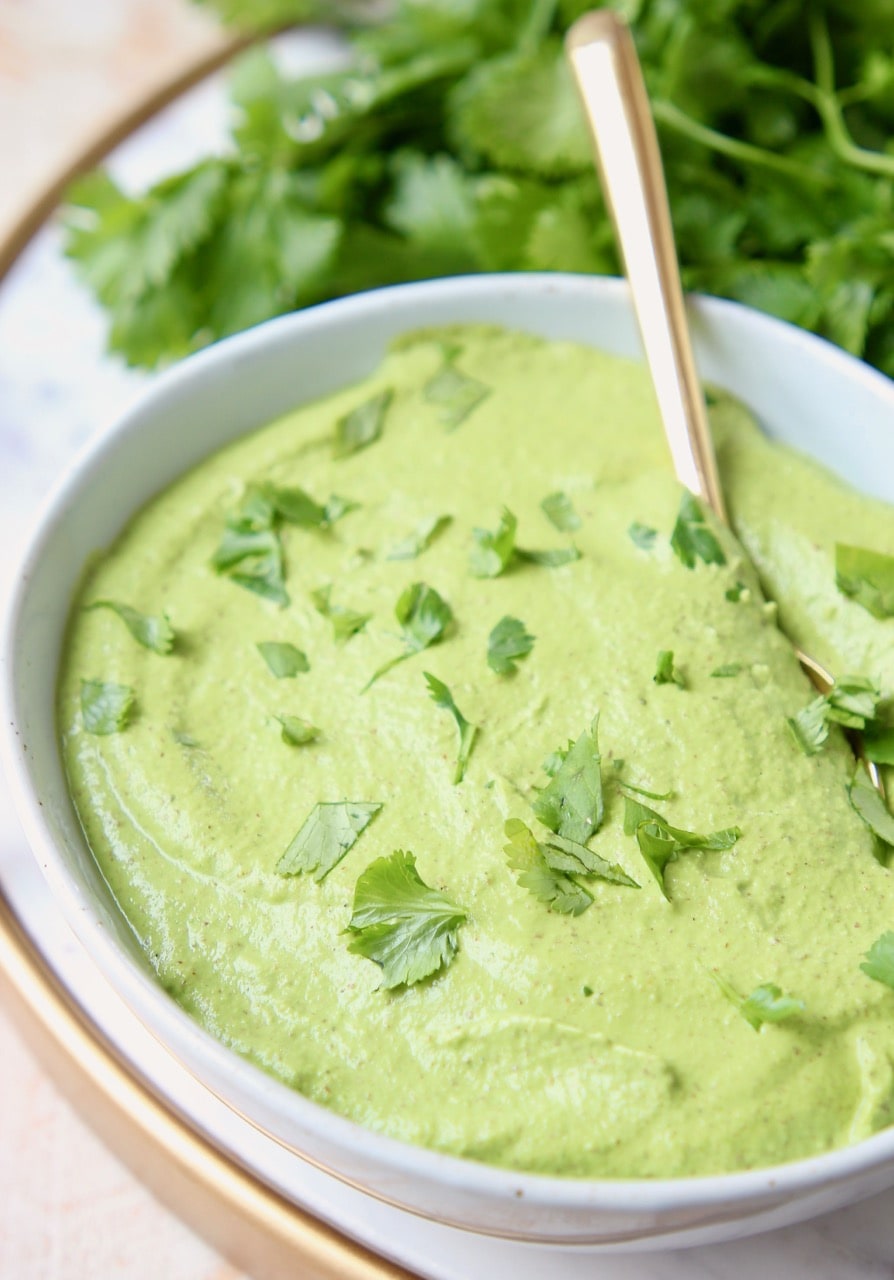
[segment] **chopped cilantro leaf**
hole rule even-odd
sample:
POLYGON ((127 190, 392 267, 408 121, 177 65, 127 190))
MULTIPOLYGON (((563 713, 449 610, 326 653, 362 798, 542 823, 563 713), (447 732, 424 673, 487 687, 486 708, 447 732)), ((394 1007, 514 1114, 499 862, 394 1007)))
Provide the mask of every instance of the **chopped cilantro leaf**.
POLYGON ((470 567, 473 575, 480 578, 493 578, 499 576, 511 566, 515 559, 546 567, 557 567, 580 559, 580 552, 574 547, 551 549, 542 551, 522 549, 515 544, 517 519, 509 509, 504 507, 497 529, 493 532, 479 528, 473 529, 473 546, 470 556, 470 567))
POLYGON ((876 715, 881 694, 874 681, 869 678, 857 675, 843 675, 835 680, 827 694, 816 697, 794 718, 787 721, 797 743, 807 756, 817 754, 828 739, 830 722, 837 723, 848 729, 863 731, 876 715))
POLYGON ((543 846, 537 841, 528 827, 518 819, 509 819, 505 825, 505 833, 509 841, 504 847, 510 868, 519 873, 518 882, 520 886, 529 890, 537 900, 546 904, 549 909, 564 914, 579 915, 593 903, 593 896, 572 876, 556 870, 547 862, 543 846))
POLYGON ((321 730, 308 721, 293 715, 277 716, 281 729, 282 740, 289 745, 298 746, 306 745, 316 740, 320 735, 321 730))
POLYGON ((710 674, 712 678, 731 678, 739 675, 744 668, 744 664, 740 662, 731 662, 733 663, 724 664, 714 669, 710 674))
POLYGON ((682 689, 686 689, 686 682, 679 669, 675 667, 673 651, 660 651, 658 655, 656 669, 653 680, 657 685, 672 683, 682 689))
POLYGON ((385 663, 373 673, 362 691, 366 691, 383 675, 399 663, 441 641, 453 620, 453 612, 449 605, 435 590, 424 583, 414 583, 403 591, 395 607, 395 615, 402 628, 406 651, 385 663))
POLYGON ((316 882, 322 881, 350 850, 372 819, 383 808, 381 803, 342 801, 329 803, 317 803, 276 865, 276 872, 283 876, 311 873, 316 882))
POLYGON ((134 690, 128 686, 96 680, 81 679, 81 705, 83 724, 86 731, 96 735, 107 735, 121 731, 129 720, 134 701, 134 690))
POLYGON ((665 897, 669 898, 665 878, 667 864, 677 859, 680 853, 693 849, 720 851, 732 848, 741 836, 741 830, 737 827, 720 830, 706 835, 674 827, 655 811, 629 796, 625 796, 624 833, 636 837, 641 854, 665 897))
POLYGON ((653 528, 645 525, 639 522, 633 522, 628 528, 627 533, 636 546, 643 550, 651 550, 655 542, 657 535, 657 531, 653 528))
POLYGON ((507 615, 500 619, 489 634, 487 648, 487 662, 491 669, 499 675, 511 675, 517 670, 517 660, 531 652, 535 639, 527 632, 523 623, 518 619, 507 615))
POLYGON ((875 682, 870 678, 857 675, 843 675, 836 678, 826 697, 828 704, 826 715, 828 719, 841 724, 845 727, 860 730, 865 729, 867 722, 873 719, 876 715, 881 693, 875 682))
POLYGON ((804 1001, 784 994, 775 983, 762 983, 751 992, 747 997, 743 997, 727 979, 716 973, 712 973, 712 977, 723 994, 755 1031, 759 1031, 764 1023, 777 1023, 804 1012, 805 1006, 804 1001))
POLYGON ((480 578, 491 578, 499 576, 509 567, 515 553, 515 539, 517 527, 517 519, 509 509, 504 507, 497 529, 493 532, 480 528, 473 529, 473 546, 470 556, 470 565, 473 575, 480 578))
POLYGON ((456 429, 491 393, 491 388, 479 380, 464 374, 453 362, 455 352, 430 379, 425 385, 423 393, 425 399, 438 407, 438 420, 450 430, 456 429))
POLYGON ((419 522, 413 532, 392 547, 387 556, 389 560, 415 559, 428 549, 432 543, 449 525, 454 517, 450 515, 442 515, 427 518, 419 522))
POLYGON ((826 741, 829 733, 827 718, 827 699, 823 696, 818 696, 793 718, 788 718, 787 722, 797 744, 806 755, 814 755, 818 753, 826 741))
POLYGON ((858 761, 852 780, 847 786, 847 793, 851 806, 875 835, 886 845, 894 847, 894 817, 888 809, 882 797, 873 784, 864 765, 858 761))
POLYGON ((570 748, 550 781, 534 800, 532 807, 536 816, 550 831, 584 845, 599 828, 605 815, 601 773, 601 758, 598 746, 598 712, 591 724, 570 748))
POLYGON ((372 615, 367 613, 360 613, 340 605, 332 605, 331 600, 331 583, 311 592, 311 598, 317 611, 331 622, 336 643, 344 643, 364 628, 372 615))
POLYGON ((386 415, 393 398, 393 389, 387 388, 362 403, 338 420, 336 425, 333 455, 337 458, 345 458, 369 446, 381 436, 386 415))
POLYGON ((894 932, 888 931, 877 939, 866 954, 864 963, 860 965, 861 970, 874 980, 882 983, 894 989, 894 932))
POLYGON ((324 506, 320 504, 302 489, 297 487, 285 488, 269 485, 266 488, 273 511, 282 521, 299 527, 326 529, 348 512, 357 508, 358 504, 333 494, 324 506))
POLYGON ((294 678, 297 674, 306 672, 311 668, 305 653, 288 642, 259 642, 256 647, 273 675, 278 678, 294 678))
POLYGON ((411 985, 426 978, 451 962, 457 952, 457 931, 467 918, 467 913, 440 892, 424 883, 417 870, 413 853, 397 850, 389 857, 379 858, 370 864, 357 880, 348 930, 354 935, 348 949, 375 962, 383 970, 383 984, 387 989, 411 985))
POLYGON ((737 580, 733 587, 729 588, 725 591, 725 599, 730 602, 737 603, 750 594, 748 588, 745 583, 737 580))
POLYGON ((285 588, 283 555, 278 535, 273 529, 244 530, 228 527, 212 559, 213 567, 239 585, 280 605, 288 604, 289 598, 285 588))
POLYGON ((562 532, 574 532, 580 529, 582 523, 568 495, 560 490, 548 495, 541 501, 541 508, 546 516, 556 529, 562 532))
POLYGON ((836 584, 842 593, 853 599, 876 618, 882 619, 894 616, 894 556, 863 548, 837 543, 835 549, 836 584))
POLYGON ((698 559, 707 564, 725 565, 726 557, 719 542, 707 521, 699 501, 687 490, 682 495, 678 515, 671 537, 671 546, 682 563, 691 570, 698 559))
POLYGON ((86 606, 86 610, 106 609, 114 612, 124 623, 133 638, 142 646, 160 655, 168 655, 174 646, 175 635, 166 615, 156 616, 145 615, 125 604, 109 600, 101 600, 86 606))
POLYGON ((437 706, 449 712, 455 721, 460 735, 459 750, 453 779, 454 785, 462 781, 471 751, 479 728, 467 721, 457 706, 446 684, 430 673, 424 672, 430 695, 437 706))

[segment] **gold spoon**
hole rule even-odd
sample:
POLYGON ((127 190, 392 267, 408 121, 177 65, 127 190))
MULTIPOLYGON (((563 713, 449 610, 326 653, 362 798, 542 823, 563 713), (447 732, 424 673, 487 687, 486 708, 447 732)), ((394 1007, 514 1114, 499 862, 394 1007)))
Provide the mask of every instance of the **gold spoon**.
MULTIPOLYGON (((585 14, 569 29, 565 48, 577 81, 592 136, 602 188, 620 246, 637 319, 677 478, 725 524, 729 525, 703 395, 695 367, 657 137, 637 53, 629 29, 614 11, 604 9, 585 14)), ((797 647, 800 664, 822 695, 835 684, 832 674, 797 647)), ((858 738, 854 745, 878 791, 885 797, 879 768, 863 756, 858 738)))

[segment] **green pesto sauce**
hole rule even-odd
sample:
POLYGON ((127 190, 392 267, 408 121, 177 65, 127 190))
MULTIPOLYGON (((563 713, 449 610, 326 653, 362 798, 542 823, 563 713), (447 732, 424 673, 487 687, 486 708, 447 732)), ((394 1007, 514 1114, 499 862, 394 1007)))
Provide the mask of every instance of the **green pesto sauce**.
MULTIPOLYGON (((853 758, 836 729, 821 755, 803 756, 785 724, 813 694, 756 589, 731 604, 724 592, 751 573, 728 540, 729 564, 685 569, 668 545, 680 497, 643 367, 573 345, 476 328, 460 331, 458 367, 492 389, 454 431, 421 389, 441 365, 443 333, 407 340, 366 383, 293 413, 209 459, 146 507, 89 573, 74 611, 59 689, 59 724, 71 792, 101 870, 164 987, 215 1036, 319 1103, 393 1137, 517 1169, 576 1176, 676 1176, 742 1169, 824 1152, 893 1122, 894 994, 859 971, 868 946, 894 924, 894 882, 844 792, 853 758), (591 848, 638 880, 640 891, 590 880, 594 906, 576 918, 552 913, 518 883, 503 854, 505 819, 529 823, 545 757, 583 732, 598 710, 607 817, 591 848), (454 962, 432 980, 387 994, 377 965, 349 951, 345 932, 357 877, 370 862, 398 848, 414 852, 421 877, 468 911, 454 962), (290 605, 279 609, 214 572, 209 562, 246 481, 302 486, 323 502, 334 492, 363 504, 325 532, 282 527, 290 605), (612 761, 622 759, 627 780, 675 797, 655 805, 674 825, 705 832, 738 824, 744 835, 729 852, 687 852, 667 869, 668 903, 624 827, 612 761), (378 817, 324 882, 275 875, 276 863, 318 800, 382 802, 378 817), (443 643, 398 665, 361 696, 367 677, 402 649, 393 606, 414 581, 430 583, 452 606, 457 624, 443 643), (473 526, 495 529, 504 504, 517 515, 520 547, 578 546, 582 558, 557 569, 519 563, 495 580, 470 575, 473 526), (125 731, 100 738, 82 730, 79 679, 113 680, 136 689, 135 714, 125 731), (755 1032, 718 990, 712 971, 746 994, 765 981, 806 1002, 805 1014, 755 1032), (395 389, 380 438, 358 454, 332 458, 335 420, 387 386, 395 389), (150 614, 167 611, 180 639, 167 658, 138 647, 113 613, 78 608, 98 598, 123 601, 150 614), (486 666, 487 636, 504 614, 521 619, 536 642, 510 678, 486 666), (422 671, 441 678, 479 734, 461 785, 452 785, 457 727, 430 699, 422 671), (372 617, 360 633, 340 645, 309 593, 330 582, 333 602, 372 617), (255 649, 260 641, 289 641, 308 655, 309 672, 277 681, 255 649), (427 517, 453 517, 418 560, 388 560, 388 552, 427 517), (556 489, 569 494, 582 525, 573 535, 556 531, 539 506, 556 489), (297 749, 281 741, 281 715, 297 715, 322 730, 317 741, 297 749), (653 681, 658 651, 671 649, 687 688, 653 681), (626 531, 635 520, 659 530, 652 550, 638 549, 626 531), (711 678, 714 669, 741 662, 735 678, 711 678)), ((894 621, 879 622, 834 589, 834 538, 894 552, 892 510, 847 492, 819 469, 766 443, 739 407, 722 401, 713 412, 726 488, 744 542, 802 644, 837 671, 864 671, 894 689, 894 621)))

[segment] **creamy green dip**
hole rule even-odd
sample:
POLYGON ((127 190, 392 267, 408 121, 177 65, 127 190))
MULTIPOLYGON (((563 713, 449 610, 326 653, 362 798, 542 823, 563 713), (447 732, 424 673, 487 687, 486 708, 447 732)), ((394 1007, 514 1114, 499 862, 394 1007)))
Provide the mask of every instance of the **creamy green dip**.
MULTIPOLYGON (((811 1155, 861 1138, 894 1120, 894 993, 859 969, 868 947, 894 924, 894 882, 845 792, 854 759, 836 728, 821 753, 803 755, 786 726, 813 694, 758 591, 727 599, 751 573, 727 539, 728 564, 685 567, 668 545, 680 499, 644 368, 574 345, 473 328, 448 335, 462 347, 455 366, 491 389, 454 430, 422 389, 442 366, 444 333, 408 339, 367 382, 292 414, 212 457, 148 505, 88 573, 74 610, 60 683, 59 715, 65 765, 87 839, 115 897, 166 990, 215 1036, 319 1103, 393 1137, 512 1168, 575 1176, 677 1176, 736 1170, 811 1155), (597 711, 607 814, 590 847, 638 881, 639 889, 588 880, 595 903, 579 917, 554 913, 519 883, 503 852, 505 820, 518 817, 537 830, 530 805, 547 781, 541 762, 584 732, 597 711), (428 981, 386 992, 378 965, 349 950, 346 932, 358 875, 397 848, 414 852, 420 877, 467 911, 454 961, 428 981), (290 604, 280 609, 213 570, 210 560, 247 481, 303 487, 322 502, 333 492, 362 504, 325 531, 282 526, 290 604), (624 827, 617 777, 673 798, 650 802, 674 825, 703 833, 738 825, 742 837, 726 852, 688 851, 666 868, 667 901, 624 827), (276 863, 318 801, 381 802, 382 810, 326 879, 278 876, 276 863), (402 590, 423 580, 451 603, 456 625, 440 644, 399 664, 361 695, 370 674, 403 650, 393 609, 402 590), (504 505, 518 516, 518 545, 538 549, 577 546, 581 559, 555 568, 520 561, 492 580, 469 573, 473 526, 495 529, 504 505), (134 713, 123 731, 98 737, 82 727, 80 679, 115 681, 135 689, 134 713), (378 440, 348 457, 332 457, 336 420, 386 387, 395 390, 378 440), (765 982, 804 1002, 804 1012, 756 1031, 718 988, 715 974, 746 995, 765 982), (179 640, 169 657, 139 647, 113 612, 80 608, 102 598, 170 617, 179 640), (486 665, 487 636, 504 614, 521 619, 536 642, 513 676, 498 676, 486 665), (453 785, 457 727, 430 698, 422 671, 438 676, 479 731, 462 783, 453 785), (309 593, 331 582, 332 602, 372 616, 360 632, 339 645, 309 593), (255 646, 287 640, 307 654, 309 671, 276 680, 255 646), (453 517, 417 560, 387 558, 423 518, 453 517), (574 533, 556 531, 539 504, 561 489, 581 519, 574 533), (300 749, 282 742, 280 715, 300 715, 322 733, 300 749), (686 687, 653 681, 660 650, 671 650, 686 687), (651 548, 638 547, 627 531, 635 520, 658 531, 651 548), (735 677, 710 674, 740 663, 735 677)), ((741 409, 723 400, 713 411, 726 490, 743 540, 799 641, 837 671, 862 671, 894 689, 894 620, 880 621, 836 591, 832 555, 835 538, 894 553, 892 510, 846 491, 815 466, 767 444, 741 409)))

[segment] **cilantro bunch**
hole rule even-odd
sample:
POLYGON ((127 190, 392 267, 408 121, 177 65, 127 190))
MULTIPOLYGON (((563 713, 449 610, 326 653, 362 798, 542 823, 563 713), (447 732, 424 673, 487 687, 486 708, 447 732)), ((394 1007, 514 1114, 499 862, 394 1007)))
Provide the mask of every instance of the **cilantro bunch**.
MULTIPOLYGON (((351 66, 298 81, 281 72, 262 47, 241 58, 232 77, 233 124, 230 148, 136 197, 127 196, 102 172, 89 176, 71 190, 66 215, 66 251, 110 317, 109 347, 131 364, 151 367, 274 315, 315 302, 385 284, 466 272, 517 270, 617 272, 612 233, 593 169, 587 135, 563 56, 562 34, 590 0, 394 0, 385 19, 355 4, 286 0, 209 0, 229 22, 274 25, 321 16, 346 27, 351 66)), ((633 25, 659 129, 685 286, 742 301, 809 328, 894 375, 894 56, 891 51, 893 0, 614 0, 633 25)))

